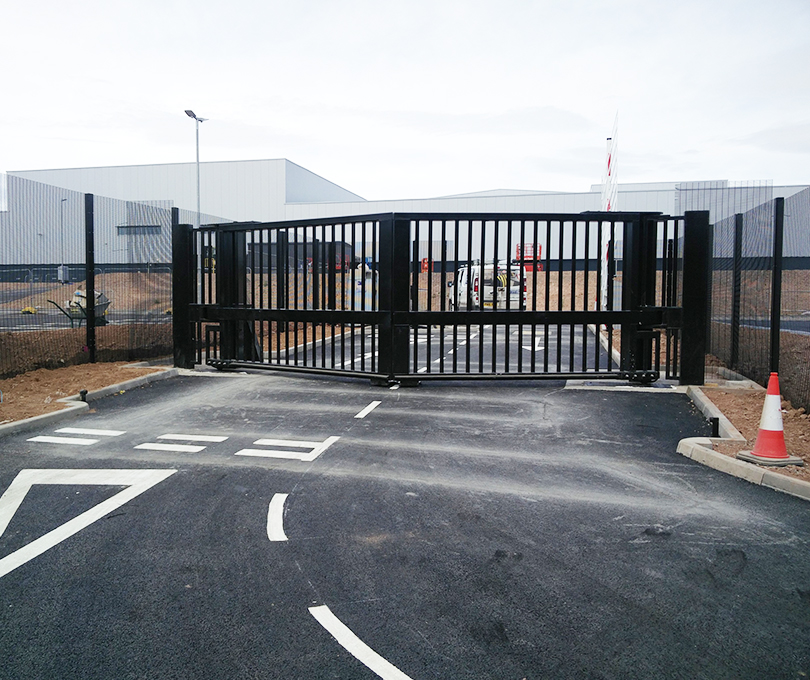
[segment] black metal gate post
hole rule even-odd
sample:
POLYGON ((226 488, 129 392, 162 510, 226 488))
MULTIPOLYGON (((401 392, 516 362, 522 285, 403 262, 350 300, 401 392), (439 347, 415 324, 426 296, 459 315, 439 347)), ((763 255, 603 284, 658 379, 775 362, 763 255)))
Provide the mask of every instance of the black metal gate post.
POLYGON ((379 326, 379 372, 387 376, 389 381, 393 381, 395 375, 409 373, 409 356, 410 328, 407 323, 400 323, 399 315, 407 315, 410 303, 410 220, 394 220, 393 215, 380 221, 380 237, 379 250, 380 254, 379 289, 380 310, 389 312, 381 319, 379 326))
MULTIPOLYGON (((657 215, 640 214, 625 221, 622 266, 622 310, 637 312, 644 308, 655 306, 656 275, 657 215)), ((638 322, 621 324, 621 372, 628 380, 645 382, 655 380, 659 377, 657 371, 653 371, 653 351, 655 330, 638 322)))
POLYGON ((86 324, 86 344, 90 363, 96 363, 96 342, 95 285, 95 260, 94 237, 94 194, 85 194, 85 252, 86 286, 85 310, 86 324))
POLYGON ((195 358, 194 336, 190 319, 190 306, 194 300, 192 296, 193 282, 196 276, 197 264, 194 260, 192 246, 192 225, 179 224, 179 209, 175 207, 171 211, 172 227, 172 310, 174 361, 174 366, 182 368, 194 368, 195 358))
POLYGON ((680 385, 704 385, 705 363, 705 356, 708 344, 709 301, 712 248, 712 234, 708 211, 686 211, 685 216, 683 256, 682 331, 680 385))
POLYGON ((783 257, 784 218, 784 197, 776 197, 774 203, 774 224, 773 247, 770 334, 770 372, 778 372, 779 368, 781 320, 781 300, 783 257))
MULTIPOLYGON (((246 306, 247 250, 247 233, 243 231, 220 229, 217 233, 217 304, 220 308, 241 307, 246 306)), ((260 354, 252 324, 246 320, 227 319, 221 321, 221 358, 227 360, 260 361, 260 354)))

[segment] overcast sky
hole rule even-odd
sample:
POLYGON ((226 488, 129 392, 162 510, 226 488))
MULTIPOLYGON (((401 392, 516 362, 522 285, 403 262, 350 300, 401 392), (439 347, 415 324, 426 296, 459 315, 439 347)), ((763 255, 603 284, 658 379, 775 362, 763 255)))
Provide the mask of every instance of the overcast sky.
POLYGON ((286 158, 368 199, 427 197, 499 188, 582 191, 601 181, 606 139, 619 113, 619 182, 772 178, 776 184, 810 183, 810 2, 806 0, 532 0, 343 0, 127 0, 6 2, 0 15, 0 46, 4 72, 0 113, 0 171, 194 161, 194 122, 183 113, 188 107, 209 120, 201 125, 201 161, 286 158))

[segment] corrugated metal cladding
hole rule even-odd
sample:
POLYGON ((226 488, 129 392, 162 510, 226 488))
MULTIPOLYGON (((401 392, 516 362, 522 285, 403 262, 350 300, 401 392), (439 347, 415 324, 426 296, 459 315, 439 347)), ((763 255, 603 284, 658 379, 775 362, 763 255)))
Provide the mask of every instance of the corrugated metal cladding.
MULTIPOLYGON (((203 213, 220 216, 225 220, 260 222, 392 212, 502 212, 528 213, 551 212, 576 213, 600 209, 601 185, 593 185, 588 192, 575 193, 496 190, 463 195, 423 199, 369 201, 285 159, 201 162, 201 207, 203 213)), ((8 174, 76 191, 129 201, 162 201, 189 211, 196 211, 196 164, 192 163, 25 171, 8 174)), ((739 183, 733 187, 725 180, 706 182, 664 182, 644 184, 623 184, 619 186, 617 209, 625 211, 649 211, 680 215, 686 210, 710 210, 712 221, 751 207, 751 203, 777 196, 791 196, 808 186, 775 187, 763 182, 739 183)))

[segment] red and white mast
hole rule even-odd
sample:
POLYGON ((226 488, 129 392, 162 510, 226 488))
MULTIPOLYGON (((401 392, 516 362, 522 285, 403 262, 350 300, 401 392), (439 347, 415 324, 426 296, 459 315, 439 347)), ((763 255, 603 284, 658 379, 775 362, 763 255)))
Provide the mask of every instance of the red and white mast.
MULTIPOLYGON (((602 212, 617 211, 617 172, 618 113, 617 111, 611 136, 607 138, 607 152, 602 184, 601 207, 602 212)), ((606 310, 608 299, 608 287, 609 283, 608 260, 610 234, 607 228, 603 231, 601 247, 602 272, 601 281, 601 308, 606 310)))

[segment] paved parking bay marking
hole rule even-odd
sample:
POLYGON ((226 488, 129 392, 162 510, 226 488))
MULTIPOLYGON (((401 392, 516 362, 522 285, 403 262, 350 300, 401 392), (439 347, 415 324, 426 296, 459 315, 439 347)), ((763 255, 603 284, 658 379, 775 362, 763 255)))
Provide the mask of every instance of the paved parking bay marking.
POLYGON ((135 449, 176 452, 187 453, 197 453, 205 449, 205 446, 185 445, 177 444, 147 443, 135 445, 135 449))
POLYGON ((228 436, 199 435, 177 434, 169 433, 169 434, 158 435, 157 439, 163 439, 185 441, 209 442, 218 443, 226 441, 228 436))
POLYGON ((337 436, 332 436, 321 442, 304 441, 273 439, 260 439, 255 441, 254 445, 260 446, 289 447, 303 449, 312 449, 308 452, 294 451, 283 449, 257 449, 247 448, 239 451, 234 455, 275 458, 292 459, 307 462, 313 461, 333 444, 341 438, 337 436))
POLYGON ((31 442, 44 443, 63 444, 85 446, 94 444, 98 442, 98 439, 92 439, 69 437, 60 437, 43 435, 31 438, 26 441, 31 442))
POLYGON ((308 608, 311 614, 335 639, 343 647, 363 664, 384 680, 410 680, 412 679, 381 656, 360 639, 332 613, 328 606, 323 605, 308 608))
POLYGON ((24 469, 18 474, 0 497, 0 537, 4 533, 9 523, 23 501, 30 488, 35 484, 52 485, 92 485, 127 486, 123 490, 1 559, 0 564, 0 578, 85 528, 175 473, 174 469, 160 470, 81 469, 24 469))
POLYGON ((363 419, 372 411, 383 402, 379 401, 372 401, 371 403, 354 416, 354 418, 359 419, 363 419))
POLYGON ((283 493, 277 493, 272 498, 268 508, 267 527, 267 534, 270 541, 287 541, 288 539, 284 531, 283 524, 283 520, 284 504, 289 494, 283 493))
POLYGON ((95 436, 111 436, 113 437, 123 435, 127 431, 82 428, 66 427, 55 430, 56 433, 71 434, 77 434, 95 436))

